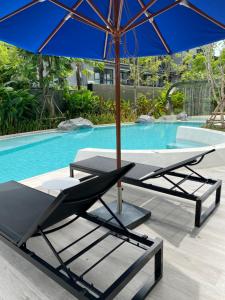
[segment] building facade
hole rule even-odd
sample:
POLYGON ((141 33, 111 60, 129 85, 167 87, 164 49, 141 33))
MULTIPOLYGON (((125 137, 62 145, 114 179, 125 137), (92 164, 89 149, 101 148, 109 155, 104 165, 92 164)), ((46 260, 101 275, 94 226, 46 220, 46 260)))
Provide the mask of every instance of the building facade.
MULTIPOLYGON (((81 80, 81 84, 82 86, 86 86, 91 83, 95 84, 114 85, 115 81, 115 65, 113 61, 104 61, 104 69, 102 70, 96 66, 93 66, 89 64, 84 63, 81 65, 80 76, 81 80), (87 70, 84 73, 83 70, 87 70)), ((130 69, 129 64, 121 64, 121 83, 124 85, 132 85, 132 81, 128 78, 130 78, 130 69)), ((74 63, 73 62, 72 66, 74 70, 73 74, 68 79, 71 86, 77 86, 76 64, 74 63)))

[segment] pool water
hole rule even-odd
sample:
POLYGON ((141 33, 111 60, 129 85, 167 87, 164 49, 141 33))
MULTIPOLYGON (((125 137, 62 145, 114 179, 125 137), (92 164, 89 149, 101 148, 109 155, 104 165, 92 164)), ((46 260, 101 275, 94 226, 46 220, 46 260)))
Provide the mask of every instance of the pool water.
MULTIPOLYGON (((93 129, 79 129, 81 130, 66 133, 58 132, 39 134, 35 134, 2 140, 0 140, 0 164, 1 168, 0 177, 0 182, 4 182, 10 180, 20 180, 58 169, 68 166, 69 163, 73 162, 78 150, 84 148, 103 148, 112 149, 116 147, 115 136, 115 126, 107 126, 105 127, 97 127, 93 129)), ((179 122, 175 123, 157 123, 146 125, 122 125, 122 148, 130 150, 141 149, 166 149, 169 144, 169 148, 176 148, 176 145, 172 146, 176 139, 176 133, 177 127, 183 125, 195 127, 200 127, 202 123, 186 123, 179 122)), ((195 146, 206 146, 199 144, 195 146)), ((190 147, 194 146, 191 142, 190 147)))

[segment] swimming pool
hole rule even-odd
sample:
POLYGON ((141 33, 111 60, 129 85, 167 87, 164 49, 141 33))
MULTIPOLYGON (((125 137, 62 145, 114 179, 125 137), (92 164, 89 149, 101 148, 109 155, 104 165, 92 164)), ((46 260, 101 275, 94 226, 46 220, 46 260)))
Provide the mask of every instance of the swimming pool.
MULTIPOLYGON (((61 132, 55 132, 39 134, 35 134, 0 140, 0 164, 1 168, 0 177, 0 182, 4 182, 10 180, 20 180, 51 171, 68 166, 70 162, 74 161, 75 156, 78 151, 83 148, 101 148, 110 149, 115 148, 115 126, 101 126, 90 129, 83 129, 76 131, 63 133, 61 132)), ((200 127, 202 123, 190 122, 177 122, 175 123, 157 123, 145 125, 138 124, 122 126, 122 148, 127 150, 144 149, 166 149, 170 144, 169 148, 173 148, 173 144, 176 139, 176 131, 178 127, 186 125, 194 127, 200 127)), ((186 144, 185 147, 202 146, 206 144, 197 143, 186 144)))

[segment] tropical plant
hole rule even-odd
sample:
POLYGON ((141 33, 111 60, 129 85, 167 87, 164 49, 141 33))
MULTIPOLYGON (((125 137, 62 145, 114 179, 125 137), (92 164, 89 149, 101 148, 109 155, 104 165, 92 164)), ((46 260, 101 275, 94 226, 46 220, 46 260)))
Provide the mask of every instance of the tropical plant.
POLYGON ((151 114, 153 106, 153 105, 150 99, 145 95, 140 95, 137 100, 137 114, 140 115, 145 114, 143 115, 151 114))
POLYGON ((64 95, 64 99, 66 102, 66 110, 68 114, 74 117, 76 117, 85 114, 94 113, 92 114, 97 114, 99 110, 100 106, 100 100, 99 96, 97 96, 92 92, 88 90, 83 90, 73 91, 67 90, 64 95))
POLYGON ((38 103, 34 95, 31 95, 28 91, 24 90, 15 90, 11 88, 4 87, 0 87, 0 127, 5 129, 13 127, 15 128, 22 122, 27 122, 31 120, 36 120, 38 113, 38 103))
POLYGON ((165 89, 156 97, 152 99, 147 95, 141 95, 137 100, 137 114, 139 115, 146 114, 151 115, 157 118, 161 116, 167 112, 166 103, 166 89, 165 89))
POLYGON ((183 111, 184 107, 184 93, 181 91, 178 90, 176 91, 170 96, 170 100, 172 104, 173 110, 174 113, 177 114, 183 111))

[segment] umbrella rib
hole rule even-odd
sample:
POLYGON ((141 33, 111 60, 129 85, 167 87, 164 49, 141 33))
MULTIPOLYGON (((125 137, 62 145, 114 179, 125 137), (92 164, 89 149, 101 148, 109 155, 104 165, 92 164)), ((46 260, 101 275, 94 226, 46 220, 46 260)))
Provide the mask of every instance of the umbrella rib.
POLYGON ((125 33, 135 28, 136 28, 141 25, 158 16, 175 7, 183 1, 184 0, 176 0, 175 2, 159 10, 158 12, 154 13, 147 17, 141 20, 140 21, 133 24, 133 23, 127 27, 127 26, 124 27, 122 31, 122 33, 125 33))
POLYGON ((47 0, 53 3, 63 9, 71 13, 72 14, 71 17, 72 18, 79 21, 96 28, 103 31, 108 32, 106 31, 110 32, 109 28, 105 27, 102 25, 86 17, 81 14, 74 11, 69 7, 66 5, 62 3, 57 0, 47 0))
POLYGON ((120 0, 119 12, 118 17, 118 18, 116 26, 117 32, 120 28, 121 21, 123 8, 124 2, 124 0, 120 0))
MULTIPOLYGON (((57 33, 62 27, 66 22, 66 21, 70 19, 71 15, 71 13, 68 13, 59 23, 56 27, 51 33, 45 40, 41 45, 38 50, 38 53, 40 53, 47 45, 57 33)), ((77 3, 73 5, 72 10, 74 10, 74 11, 81 5, 84 0, 79 0, 76 2, 77 3)))
POLYGON ((79 16, 73 15, 72 14, 71 18, 76 20, 80 22, 95 28, 96 29, 100 30, 104 32, 108 32, 110 35, 111 31, 109 29, 92 20, 88 19, 84 16, 83 17, 80 13, 79 16))
POLYGON ((35 5, 36 4, 42 2, 39 0, 33 0, 33 1, 27 4, 16 10, 11 13, 7 14, 7 15, 1 18, 0 17, 0 22, 2 22, 14 16, 27 9, 35 5))
POLYGON ((154 20, 152 21, 152 25, 158 36, 162 43, 168 54, 171 54, 171 50, 168 45, 161 32, 158 26, 154 20))
POLYGON ((109 21, 104 17, 100 11, 95 5, 92 0, 86 0, 86 1, 92 9, 99 17, 112 32, 113 30, 113 28, 109 21))
POLYGON ((64 17, 53 31, 46 39, 41 45, 38 49, 38 53, 42 52, 42 51, 52 39, 56 34, 62 27, 65 23, 67 21, 66 16, 65 19, 64 17))
POLYGON ((218 21, 204 12, 188 1, 184 0, 180 3, 182 4, 186 7, 192 10, 206 19, 211 22, 225 30, 225 24, 222 23, 218 21))
MULTIPOLYGON (((106 52, 107 50, 108 38, 109 34, 107 31, 106 33, 104 45, 104 50, 103 57, 105 60, 106 56, 106 52)), ((109 4, 108 17, 108 21, 110 21, 112 10, 112 0, 110 0, 109 4)))
MULTIPOLYGON (((172 53, 171 52, 171 51, 168 45, 161 32, 159 28, 154 20, 155 19, 149 19, 149 23, 152 24, 153 27, 155 31, 163 45, 168 54, 172 53)), ((142 8, 144 7, 144 3, 143 0, 137 0, 142 8)), ((151 13, 147 11, 145 13, 146 17, 151 16, 151 13)))
POLYGON ((155 4, 158 0, 151 0, 148 4, 144 5, 144 6, 134 17, 129 20, 125 26, 124 25, 123 31, 126 31, 127 29, 128 28, 144 14, 145 14, 145 13, 151 6, 155 4))

